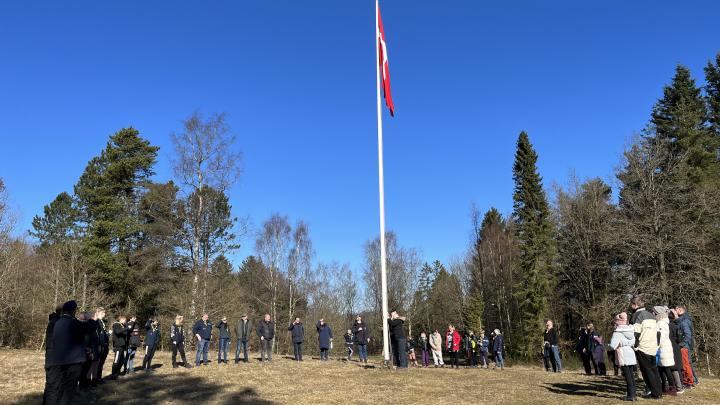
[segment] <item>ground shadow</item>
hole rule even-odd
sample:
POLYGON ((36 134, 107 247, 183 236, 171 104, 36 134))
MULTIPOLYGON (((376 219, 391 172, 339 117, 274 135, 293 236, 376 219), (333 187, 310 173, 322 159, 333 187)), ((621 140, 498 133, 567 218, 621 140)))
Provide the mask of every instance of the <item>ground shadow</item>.
MULTIPOLYGON (((230 385, 211 382, 205 378, 186 373, 168 374, 144 373, 140 375, 130 375, 114 381, 109 381, 95 388, 78 393, 73 404, 140 404, 168 402, 173 403, 193 403, 252 404, 273 404, 273 402, 260 398, 259 394, 252 388, 240 389, 230 385)), ((37 404, 42 403, 42 393, 33 393, 21 397, 14 404, 37 404)))
POLYGON ((547 390, 556 394, 561 394, 573 396, 583 396, 603 398, 617 398, 626 394, 624 380, 613 378, 598 380, 596 379, 585 381, 549 383, 544 385, 547 390))

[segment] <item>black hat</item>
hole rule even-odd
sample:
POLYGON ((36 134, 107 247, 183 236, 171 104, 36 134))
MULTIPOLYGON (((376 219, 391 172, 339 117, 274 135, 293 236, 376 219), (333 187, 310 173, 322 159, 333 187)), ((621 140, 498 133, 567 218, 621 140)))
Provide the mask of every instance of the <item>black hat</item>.
POLYGON ((71 300, 66 302, 62 305, 62 310, 65 312, 71 312, 76 310, 77 308, 77 304, 75 300, 71 300))

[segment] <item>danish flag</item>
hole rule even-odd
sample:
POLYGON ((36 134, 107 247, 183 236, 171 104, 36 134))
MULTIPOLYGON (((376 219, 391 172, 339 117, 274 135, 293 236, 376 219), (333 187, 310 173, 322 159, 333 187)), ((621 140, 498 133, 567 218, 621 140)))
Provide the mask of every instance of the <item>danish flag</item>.
POLYGON ((385 101, 391 116, 394 116, 394 106, 391 93, 389 67, 385 37, 384 30, 379 7, 376 2, 377 18, 378 25, 377 29, 378 51, 379 58, 378 63, 379 63, 382 76, 381 77, 382 81, 381 85, 383 89, 385 101))

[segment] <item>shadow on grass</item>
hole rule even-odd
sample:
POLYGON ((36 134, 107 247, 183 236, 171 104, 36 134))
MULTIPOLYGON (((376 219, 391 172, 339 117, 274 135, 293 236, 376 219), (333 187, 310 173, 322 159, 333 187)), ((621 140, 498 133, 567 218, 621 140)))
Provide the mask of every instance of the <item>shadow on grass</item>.
POLYGON ((582 396, 604 398, 617 398, 626 394, 624 380, 614 379, 607 379, 599 380, 595 379, 587 381, 566 382, 552 383, 545 384, 544 387, 549 391, 556 394, 562 394, 572 396, 582 396))
MULTIPOLYGON (((123 377, 115 381, 109 381, 102 385, 93 389, 79 392, 73 404, 140 404, 168 402, 173 403, 189 403, 252 404, 269 405, 275 402, 261 399, 254 388, 245 388, 238 391, 229 391, 235 387, 228 384, 214 383, 205 378, 186 373, 161 375, 150 373, 140 373, 142 374, 123 377)), ((42 393, 32 393, 19 398, 15 403, 20 404, 37 404, 42 403, 42 393)))

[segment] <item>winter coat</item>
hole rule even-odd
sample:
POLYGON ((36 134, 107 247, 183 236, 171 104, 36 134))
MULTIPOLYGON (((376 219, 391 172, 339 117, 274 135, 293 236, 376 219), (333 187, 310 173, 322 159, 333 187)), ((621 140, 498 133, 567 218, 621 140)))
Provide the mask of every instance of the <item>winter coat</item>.
POLYGON ((644 320, 649 319, 655 319, 651 312, 647 311, 644 307, 642 308, 638 308, 631 316, 629 324, 639 324, 643 322, 644 320))
POLYGON ((86 321, 90 329, 86 335, 86 346, 92 355, 92 359, 98 359, 100 350, 100 338, 98 332, 98 325, 96 320, 90 319, 86 321))
POLYGON ((404 321, 401 319, 390 319, 388 321, 390 338, 396 341, 401 339, 405 339, 404 326, 404 321))
POLYGON ((130 336, 129 341, 129 348, 137 349, 140 345, 141 344, 139 335, 134 335, 134 334, 130 336))
POLYGON ((461 342, 461 338, 459 332, 456 330, 452 331, 452 333, 449 329, 446 333, 446 348, 448 352, 457 352, 460 350, 461 342))
POLYGON ((107 348, 109 345, 110 340, 109 339, 109 335, 106 328, 105 324, 103 320, 98 319, 96 322, 97 324, 97 331, 99 338, 99 343, 102 348, 107 348))
POLYGON ((115 351, 125 350, 127 348, 128 338, 133 329, 128 325, 124 325, 119 322, 115 322, 112 326, 112 339, 114 352, 115 351))
POLYGON ((689 348, 687 349, 692 352, 694 346, 694 342, 692 321, 689 315, 685 313, 677 319, 678 325, 683 334, 683 342, 681 343, 681 347, 689 348))
POLYGON ((610 345, 615 351, 615 361, 618 366, 632 365, 636 365, 637 363, 634 347, 635 345, 635 340, 634 327, 631 325, 618 325, 612 335, 610 345))
POLYGON ((249 319, 245 321, 240 319, 236 327, 236 336, 238 341, 245 342, 249 340, 252 327, 251 321, 249 319))
POLYGON ((160 341, 161 337, 161 333, 159 328, 151 325, 150 328, 147 328, 145 337, 144 346, 153 347, 157 345, 160 341))
POLYGON ((660 366, 665 367, 671 367, 675 365, 673 349, 672 343, 670 339, 669 319, 666 317, 656 322, 660 334, 660 366))
POLYGON ((45 348, 45 367, 49 366, 48 362, 51 360, 51 354, 53 346, 53 331, 55 323, 60 319, 60 315, 56 313, 51 313, 48 320, 48 324, 46 328, 45 343, 46 341, 45 348))
POLYGON ((354 334, 356 341, 359 345, 364 345, 368 344, 368 340, 371 338, 370 329, 368 325, 365 322, 359 323, 355 321, 352 327, 352 333, 354 334))
POLYGON ((588 343, 588 335, 587 330, 583 328, 580 332, 580 333, 576 347, 576 352, 583 354, 587 349, 588 343))
POLYGON ((438 351, 442 351, 442 337, 439 332, 437 333, 433 333, 430 335, 429 342, 430 346, 432 350, 438 352, 438 351))
POLYGON ((333 337, 332 332, 330 326, 326 324, 322 324, 318 321, 316 328, 318 333, 319 345, 320 349, 330 349, 331 345, 331 341, 333 337))
POLYGON ((275 330, 275 326, 273 321, 267 321, 263 320, 258 323, 256 331, 258 337, 262 337, 266 340, 270 340, 274 339, 275 330))
POLYGON ((597 332, 593 330, 593 331, 588 332, 586 336, 586 345, 585 349, 588 350, 585 352, 590 355, 594 353, 597 345, 597 341, 596 340, 598 336, 597 332))
POLYGON ((53 327, 52 336, 52 349, 49 354, 50 360, 45 362, 50 366, 56 366, 82 363, 86 360, 85 343, 85 337, 91 330, 95 325, 80 321, 69 315, 65 314, 58 318, 53 327))
POLYGON ((212 335, 212 323, 208 321, 207 323, 200 319, 194 323, 192 330, 193 335, 200 335, 201 339, 206 340, 210 340, 212 335))
POLYGON ((463 344, 462 344, 464 352, 475 352, 477 343, 476 344, 476 339, 474 335, 467 335, 462 340, 463 344))
POLYGON ((555 328, 554 327, 544 332, 544 342, 548 342, 550 346, 556 346, 558 345, 558 341, 557 332, 555 328))
POLYGON ((495 353, 499 352, 504 353, 504 339, 503 335, 499 334, 501 335, 496 335, 493 341, 493 353, 495 353))
POLYGON ((680 344, 683 340, 682 332, 679 327, 675 321, 669 321, 669 328, 670 332, 669 336, 673 349, 673 355, 675 366, 672 368, 677 371, 682 370, 682 354, 680 344))
POLYGON ((487 353, 489 349, 489 338, 486 336, 485 336, 478 340, 480 340, 480 351, 484 353, 487 353))
POLYGON ((429 342, 427 338, 422 338, 422 337, 418 339, 417 344, 417 349, 426 352, 430 350, 430 347, 429 342))
POLYGON ((594 359, 597 364, 605 363, 604 359, 605 355, 605 348, 603 342, 603 338, 595 333, 595 337, 593 339, 595 344, 592 353, 594 359))
POLYGON ((293 343, 302 343, 304 340, 304 332, 305 334, 304 326, 301 322, 297 324, 291 324, 288 328, 289 331, 291 331, 291 335, 293 343))
POLYGON ((633 324, 637 339, 637 350, 654 357, 656 356, 658 348, 658 339, 659 333, 657 322, 654 318, 648 318, 639 323, 633 324))
POLYGON ((346 333, 344 336, 345 343, 347 346, 351 346, 354 344, 355 338, 354 340, 354 336, 351 332, 350 334, 346 333))
POLYGON ((219 338, 222 339, 230 339, 231 335, 228 324, 227 322, 222 322, 222 321, 216 326, 219 330, 219 338))
POLYGON ((184 329, 183 325, 181 325, 173 324, 172 326, 171 324, 170 335, 170 341, 174 343, 175 344, 180 344, 184 343, 184 329))

